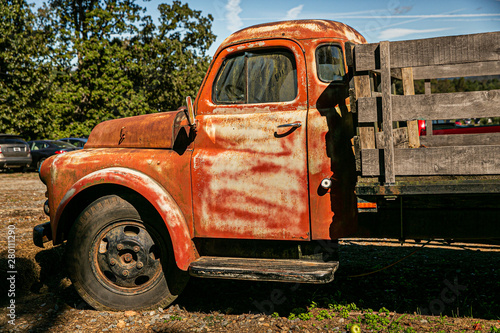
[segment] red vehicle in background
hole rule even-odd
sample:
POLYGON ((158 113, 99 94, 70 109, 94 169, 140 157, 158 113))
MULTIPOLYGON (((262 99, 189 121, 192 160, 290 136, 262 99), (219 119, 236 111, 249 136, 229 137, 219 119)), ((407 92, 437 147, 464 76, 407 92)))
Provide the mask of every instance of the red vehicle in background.
MULTIPOLYGON (((496 124, 486 124, 484 125, 480 124, 479 119, 475 120, 473 119, 463 120, 464 121, 456 120, 440 120, 432 121, 432 135, 464 134, 496 133, 500 132, 500 125, 496 124)), ((419 120, 418 123, 420 136, 425 136, 427 133, 427 122, 423 120, 419 120)))

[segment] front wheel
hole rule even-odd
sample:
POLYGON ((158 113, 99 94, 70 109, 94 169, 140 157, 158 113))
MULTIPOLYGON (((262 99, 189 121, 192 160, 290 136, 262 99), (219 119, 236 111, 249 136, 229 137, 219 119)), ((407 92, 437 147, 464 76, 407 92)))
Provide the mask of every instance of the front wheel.
POLYGON ((188 275, 176 267, 169 239, 161 236, 150 219, 156 219, 153 215, 140 213, 127 201, 114 194, 100 198, 88 206, 79 216, 72 227, 68 238, 67 263, 71 279, 78 293, 89 305, 99 310, 140 310, 164 307, 172 303, 187 283, 188 275), (146 225, 144 219, 149 219, 146 225))

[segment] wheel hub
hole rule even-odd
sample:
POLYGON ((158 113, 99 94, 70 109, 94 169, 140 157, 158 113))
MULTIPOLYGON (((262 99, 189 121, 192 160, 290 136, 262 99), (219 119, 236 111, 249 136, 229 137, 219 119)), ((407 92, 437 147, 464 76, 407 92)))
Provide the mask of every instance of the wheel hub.
POLYGON ((159 253, 151 237, 142 224, 135 222, 121 222, 109 226, 101 231, 94 240, 93 269, 100 281, 105 287, 110 288, 114 291, 119 291, 125 293, 136 293, 147 289, 157 283, 162 272, 159 253))

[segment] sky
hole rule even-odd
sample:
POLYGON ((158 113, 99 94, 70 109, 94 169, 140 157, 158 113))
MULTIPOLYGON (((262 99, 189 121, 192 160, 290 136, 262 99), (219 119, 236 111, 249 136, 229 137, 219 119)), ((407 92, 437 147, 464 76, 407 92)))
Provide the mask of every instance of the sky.
MULTIPOLYGON (((377 42, 383 40, 391 41, 477 33, 496 31, 500 31, 500 0, 385 0, 381 1, 371 0, 189 0, 180 0, 188 3, 191 9, 201 10, 204 16, 211 14, 214 18, 212 30, 217 37, 216 41, 210 49, 209 54, 213 55, 218 45, 233 32, 246 27, 258 24, 289 19, 325 19, 339 21, 349 25, 357 30, 370 42, 377 42)), ((154 0, 148 1, 136 0, 139 5, 147 7, 147 13, 154 18, 158 15, 157 6, 161 3, 172 3, 167 0, 154 0)), ((40 4, 43 0, 36 0, 40 4)))
MULTIPOLYGON (((215 51, 218 45, 233 32, 243 28, 257 24, 290 19, 326 19, 338 21, 348 24, 364 35, 368 42, 377 42, 383 40, 394 41, 408 39, 415 39, 496 31, 500 31, 500 0, 385 0, 381 1, 369 0, 214 0, 192 0, 187 2, 191 8, 202 11, 204 15, 211 14, 214 18, 212 29, 217 39, 210 51, 211 56, 215 51)), ((148 8, 148 13, 154 18, 157 5, 162 1, 156 0, 144 3, 148 8)))

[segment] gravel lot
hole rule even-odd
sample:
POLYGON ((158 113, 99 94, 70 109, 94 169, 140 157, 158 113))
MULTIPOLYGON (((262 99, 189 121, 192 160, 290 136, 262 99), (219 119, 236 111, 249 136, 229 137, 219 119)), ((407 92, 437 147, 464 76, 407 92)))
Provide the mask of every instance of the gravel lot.
POLYGON ((395 240, 348 239, 341 242, 341 265, 334 282, 327 285, 307 285, 200 279, 192 278, 182 296, 171 307, 144 312, 105 312, 93 310, 80 299, 67 276, 63 264, 64 246, 39 248, 32 245, 31 234, 33 226, 47 220, 42 210, 45 188, 35 173, 12 173, 0 172, 0 219, 1 223, 0 252, 0 332, 235 332, 346 332, 354 324, 360 325, 362 332, 500 332, 500 246, 461 244, 445 245, 435 241, 420 249, 423 245, 411 242, 401 245, 395 240), (15 232, 15 279, 10 280, 8 253, 9 228, 15 232), (383 268, 416 251, 414 255, 386 269, 367 275, 362 274, 383 268))

